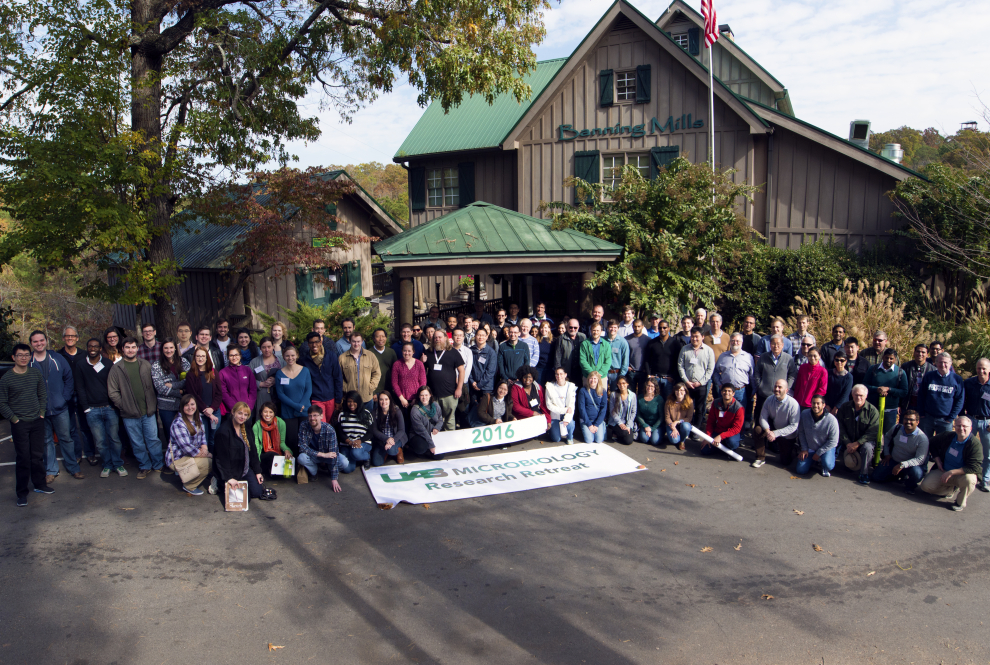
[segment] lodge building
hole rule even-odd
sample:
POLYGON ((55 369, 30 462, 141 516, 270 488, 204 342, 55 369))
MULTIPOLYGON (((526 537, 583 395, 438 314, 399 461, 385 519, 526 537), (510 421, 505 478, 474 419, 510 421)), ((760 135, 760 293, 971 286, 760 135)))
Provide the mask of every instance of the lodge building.
MULTIPOLYGON (((393 159, 408 168, 411 229, 375 246, 378 253, 399 278, 396 318, 410 320, 409 308, 435 299, 438 284, 441 300, 452 297, 460 274, 477 274, 489 297, 510 296, 525 307, 535 300, 558 301, 561 309, 582 305, 578 271, 589 268, 588 261, 548 242, 538 243, 543 249, 512 248, 498 240, 523 224, 550 232, 540 202, 574 201, 574 187, 565 187, 565 178, 576 175, 590 182, 614 183, 625 164, 635 165, 648 178, 680 155, 695 163, 707 161, 709 145, 708 58, 703 42, 703 17, 681 0, 675 0, 658 20, 651 20, 625 0, 616 0, 569 57, 543 61, 526 77, 533 95, 521 104, 505 94, 491 104, 472 96, 445 114, 437 101, 426 110, 393 159), (557 269, 545 269, 555 256, 557 269)), ((735 169, 735 180, 760 187, 752 202, 741 201, 740 212, 772 246, 795 248, 803 242, 831 236, 854 251, 882 241, 896 225, 887 193, 901 180, 917 174, 895 162, 868 151, 863 142, 844 139, 798 119, 786 87, 740 48, 728 26, 720 26, 721 35, 713 50, 715 160, 720 169, 735 169)))

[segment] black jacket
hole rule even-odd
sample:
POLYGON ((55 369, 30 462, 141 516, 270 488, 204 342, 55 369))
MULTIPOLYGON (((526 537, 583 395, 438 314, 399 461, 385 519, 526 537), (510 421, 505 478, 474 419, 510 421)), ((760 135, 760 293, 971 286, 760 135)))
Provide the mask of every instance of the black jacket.
POLYGON ((229 413, 223 420, 215 434, 214 440, 213 463, 221 485, 231 479, 240 481, 245 479, 244 469, 245 455, 249 455, 249 471, 255 474, 262 474, 261 465, 254 445, 252 428, 245 425, 245 430, 247 438, 247 449, 235 432, 231 415, 229 413))
POLYGON ((90 408, 110 406, 111 402, 108 396, 108 376, 113 363, 101 356, 102 367, 100 371, 96 372, 87 359, 75 363, 73 371, 75 394, 79 407, 84 411, 90 408))
MULTIPOLYGON (((401 409, 396 409, 395 430, 394 438, 400 447, 404 446, 408 441, 403 415, 401 409)), ((379 429, 377 415, 378 410, 377 406, 373 415, 373 425, 370 434, 374 445, 384 448, 387 438, 383 432, 379 429)))
MULTIPOLYGON (((222 352, 216 342, 211 340, 209 344, 209 349, 215 372, 218 372, 225 367, 225 363, 222 352)), ((191 367, 195 365, 195 360, 194 356, 196 348, 198 348, 198 344, 194 344, 191 348, 186 351, 181 357, 187 359, 191 367)))
POLYGON ((643 369, 651 376, 668 376, 678 378, 678 357, 683 344, 674 336, 669 336, 665 343, 659 336, 649 342, 644 353, 643 369))

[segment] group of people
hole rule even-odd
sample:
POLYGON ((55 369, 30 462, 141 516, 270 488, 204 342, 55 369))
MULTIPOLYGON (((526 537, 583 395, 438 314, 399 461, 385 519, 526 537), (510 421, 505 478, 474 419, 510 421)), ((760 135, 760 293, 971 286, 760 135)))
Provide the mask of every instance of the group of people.
POLYGON ((138 463, 139 480, 154 472, 180 472, 185 492, 198 495, 228 483, 247 482, 251 498, 275 499, 265 482, 279 456, 294 464, 299 484, 324 472, 339 492, 338 475, 410 456, 439 459, 434 438, 442 432, 536 417, 545 418, 548 441, 641 443, 684 450, 694 440, 704 455, 737 450, 747 436, 756 454, 750 466, 763 467, 768 447, 803 475, 817 469, 827 478, 841 461, 864 484, 898 479, 912 494, 917 489, 945 496, 959 491, 953 508, 962 511, 972 490, 989 491, 990 360, 980 359, 975 377, 962 381, 940 344, 918 345, 903 366, 881 330, 866 350, 837 323, 828 342, 818 345, 804 316, 787 335, 783 319, 772 319, 767 334, 757 334, 755 316, 745 316, 739 332, 725 333, 721 315, 700 309, 672 325, 656 314, 640 320, 629 306, 612 320, 598 304, 589 319, 550 320, 542 302, 526 317, 515 304, 490 314, 479 301, 473 313, 441 317, 435 306, 421 323, 402 323, 395 341, 381 328, 365 339, 346 318, 340 339, 328 339, 326 324, 318 319, 298 346, 286 339, 287 325, 278 321, 256 344, 248 330, 231 331, 227 320, 196 330, 182 323, 173 337, 160 338, 154 324, 143 325, 140 341, 111 329, 79 350, 77 330, 66 327, 60 352, 49 352, 47 335, 37 330, 14 350, 15 367, 0 380, 0 415, 10 420, 17 450, 17 505, 26 505, 30 480, 36 492, 50 493, 58 472, 56 438, 67 474, 82 479, 81 460, 103 467, 100 476, 127 475, 120 455, 125 437, 138 463))

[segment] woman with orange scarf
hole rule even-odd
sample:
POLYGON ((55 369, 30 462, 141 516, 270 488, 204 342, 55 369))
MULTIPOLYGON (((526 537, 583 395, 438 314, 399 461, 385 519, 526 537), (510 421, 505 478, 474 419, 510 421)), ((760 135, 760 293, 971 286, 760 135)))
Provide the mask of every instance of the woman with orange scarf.
POLYGON ((292 453, 286 442, 286 426, 284 421, 276 416, 276 406, 271 402, 265 402, 260 409, 260 417, 253 426, 253 438, 257 453, 260 459, 262 472, 271 477, 274 457, 283 455, 292 460, 292 453))

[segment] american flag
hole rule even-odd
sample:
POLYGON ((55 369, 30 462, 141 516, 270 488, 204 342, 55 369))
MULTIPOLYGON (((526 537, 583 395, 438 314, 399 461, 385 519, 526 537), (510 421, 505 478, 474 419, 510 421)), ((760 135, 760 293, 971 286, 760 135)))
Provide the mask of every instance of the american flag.
POLYGON ((712 4, 712 0, 702 0, 702 14, 705 20, 705 40, 706 48, 711 48, 714 43, 718 40, 719 36, 717 25, 717 19, 716 12, 712 4))

